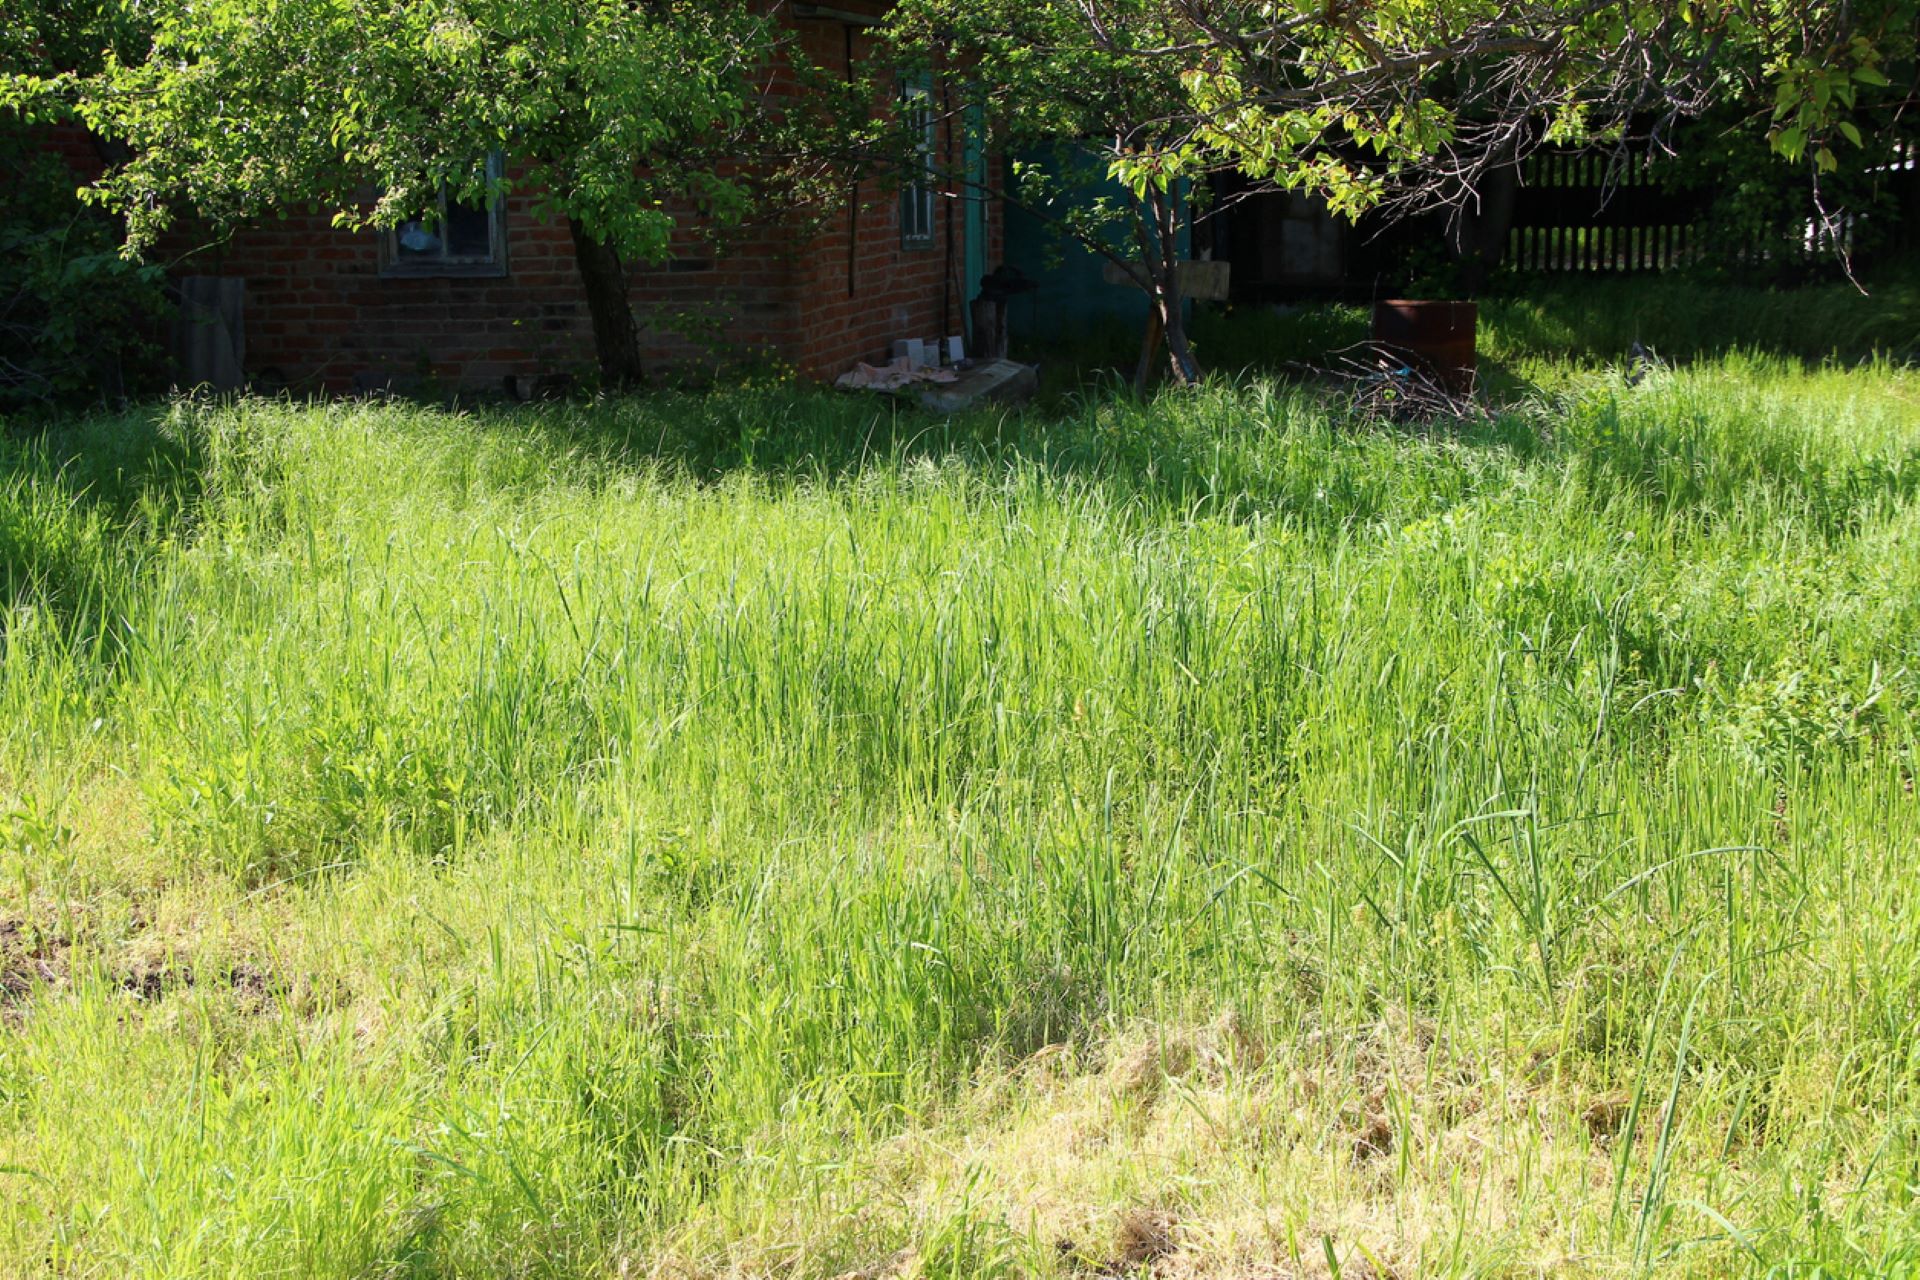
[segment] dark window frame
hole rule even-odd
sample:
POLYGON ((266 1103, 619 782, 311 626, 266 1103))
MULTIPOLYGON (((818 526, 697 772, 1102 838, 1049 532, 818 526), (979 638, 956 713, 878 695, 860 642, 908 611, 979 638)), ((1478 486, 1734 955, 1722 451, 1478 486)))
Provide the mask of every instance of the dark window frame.
POLYGON ((937 114, 935 110, 931 81, 926 78, 916 78, 903 83, 900 96, 903 110, 910 124, 917 118, 920 124, 921 138, 916 148, 920 171, 916 179, 901 183, 899 215, 901 249, 911 251, 931 250, 937 246, 937 223, 936 184, 939 143, 937 114))
MULTIPOLYGON (((488 250, 484 255, 451 255, 446 251, 444 232, 438 256, 402 253, 399 238, 405 228, 423 221, 415 219, 380 232, 380 276, 391 279, 502 278, 509 274, 507 246, 506 201, 496 190, 504 175, 504 157, 495 152, 486 159, 486 175, 491 193, 486 203, 488 250)), ((441 221, 443 228, 450 199, 444 188, 440 198, 441 221)))

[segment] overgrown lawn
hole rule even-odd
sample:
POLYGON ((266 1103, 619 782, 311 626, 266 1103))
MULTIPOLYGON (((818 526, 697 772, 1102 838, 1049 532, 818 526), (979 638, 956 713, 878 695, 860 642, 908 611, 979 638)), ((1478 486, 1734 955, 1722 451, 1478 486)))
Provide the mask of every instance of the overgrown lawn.
POLYGON ((119 1276, 1568 1275, 1880 1272, 1920 1267, 1920 801, 1913 795, 1920 668, 1920 379, 1891 365, 1826 370, 1738 355, 1638 379, 1578 371, 1483 424, 1419 430, 1360 424, 1307 390, 1251 381, 1143 404, 1089 396, 1063 416, 932 418, 778 385, 587 406, 455 413, 393 405, 162 405, 0 443, 0 1258, 12 1272, 119 1276))

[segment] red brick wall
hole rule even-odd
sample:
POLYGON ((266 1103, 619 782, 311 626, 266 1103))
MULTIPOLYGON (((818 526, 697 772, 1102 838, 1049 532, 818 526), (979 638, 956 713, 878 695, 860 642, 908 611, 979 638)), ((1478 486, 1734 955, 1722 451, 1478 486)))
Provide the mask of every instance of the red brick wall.
MULTIPOLYGON (((339 391, 391 378, 429 377, 450 386, 497 388, 507 376, 591 371, 594 353, 590 323, 565 223, 537 221, 531 193, 515 193, 506 209, 507 275, 493 278, 403 278, 382 276, 378 235, 336 230, 324 215, 305 213, 239 231, 229 242, 188 259, 187 273, 245 276, 248 372, 303 389, 339 391)), ((788 267, 778 259, 777 242, 764 235, 720 251, 692 235, 683 237, 678 261, 632 272, 632 296, 644 325, 643 352, 655 366, 709 362, 717 352, 669 320, 683 314, 707 318, 725 339, 723 355, 788 354, 794 318, 788 267)))
MULTIPOLYGON (((966 275, 965 206, 954 191, 937 200, 933 246, 908 249, 901 241, 898 192, 887 184, 870 180, 827 216, 824 226, 805 248, 797 283, 804 322, 796 363, 808 375, 832 378, 858 362, 888 358, 894 339, 941 338, 965 333, 968 300, 973 290, 966 275)), ((811 23, 802 28, 807 53, 816 65, 830 68, 844 64, 848 50, 839 24, 811 23)), ((997 205, 989 207, 986 262, 990 268, 999 261, 1005 222, 997 205)), ((956 120, 941 124, 942 163, 958 164, 965 144, 956 120)), ((873 55, 873 41, 857 30, 850 46, 856 63, 873 55)), ((885 5, 866 2, 864 11, 876 11, 885 5)))

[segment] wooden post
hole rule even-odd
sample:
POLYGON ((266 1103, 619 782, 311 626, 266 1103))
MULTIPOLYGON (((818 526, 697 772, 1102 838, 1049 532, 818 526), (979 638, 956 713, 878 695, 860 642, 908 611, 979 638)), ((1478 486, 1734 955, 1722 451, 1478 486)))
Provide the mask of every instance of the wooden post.
MULTIPOLYGON (((1137 393, 1144 394, 1150 381, 1157 351, 1166 340, 1165 320, 1151 291, 1149 274, 1143 265, 1108 262, 1103 269, 1104 282, 1114 286, 1138 288, 1148 293, 1149 317, 1140 363, 1136 370, 1134 385, 1137 393)), ((1216 260, 1186 261, 1177 263, 1179 293, 1184 300, 1209 301, 1227 301, 1230 296, 1230 262, 1216 260)))
POLYGON ((978 298, 971 305, 974 332, 972 357, 984 360, 1008 358, 1009 341, 1005 302, 987 298, 978 298))
POLYGON ((1149 300, 1150 313, 1140 357, 1134 377, 1133 384, 1136 395, 1144 396, 1149 386, 1165 336, 1164 320, 1157 304, 1149 300))
POLYGON ((188 276, 179 281, 179 307, 172 321, 171 343, 180 384, 188 389, 203 388, 222 393, 240 390, 245 384, 245 326, 244 319, 245 279, 238 277, 188 276))

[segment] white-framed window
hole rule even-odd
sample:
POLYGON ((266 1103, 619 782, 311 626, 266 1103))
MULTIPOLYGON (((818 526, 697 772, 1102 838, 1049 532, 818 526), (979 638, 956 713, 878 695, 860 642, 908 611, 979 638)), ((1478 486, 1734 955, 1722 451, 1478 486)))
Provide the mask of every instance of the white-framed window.
MULTIPOLYGON (((382 233, 381 274, 390 277, 499 277, 507 274, 505 201, 496 195, 477 205, 457 199, 442 191, 437 212, 403 222, 382 233)), ((504 158, 497 153, 487 157, 486 166, 489 188, 498 183, 504 174, 504 158)))
POLYGON ((915 149, 910 161, 915 170, 902 185, 900 196, 900 226, 902 247, 906 249, 930 249, 935 245, 936 162, 938 150, 938 125, 930 84, 923 79, 904 84, 901 95, 903 116, 915 139, 915 149))

